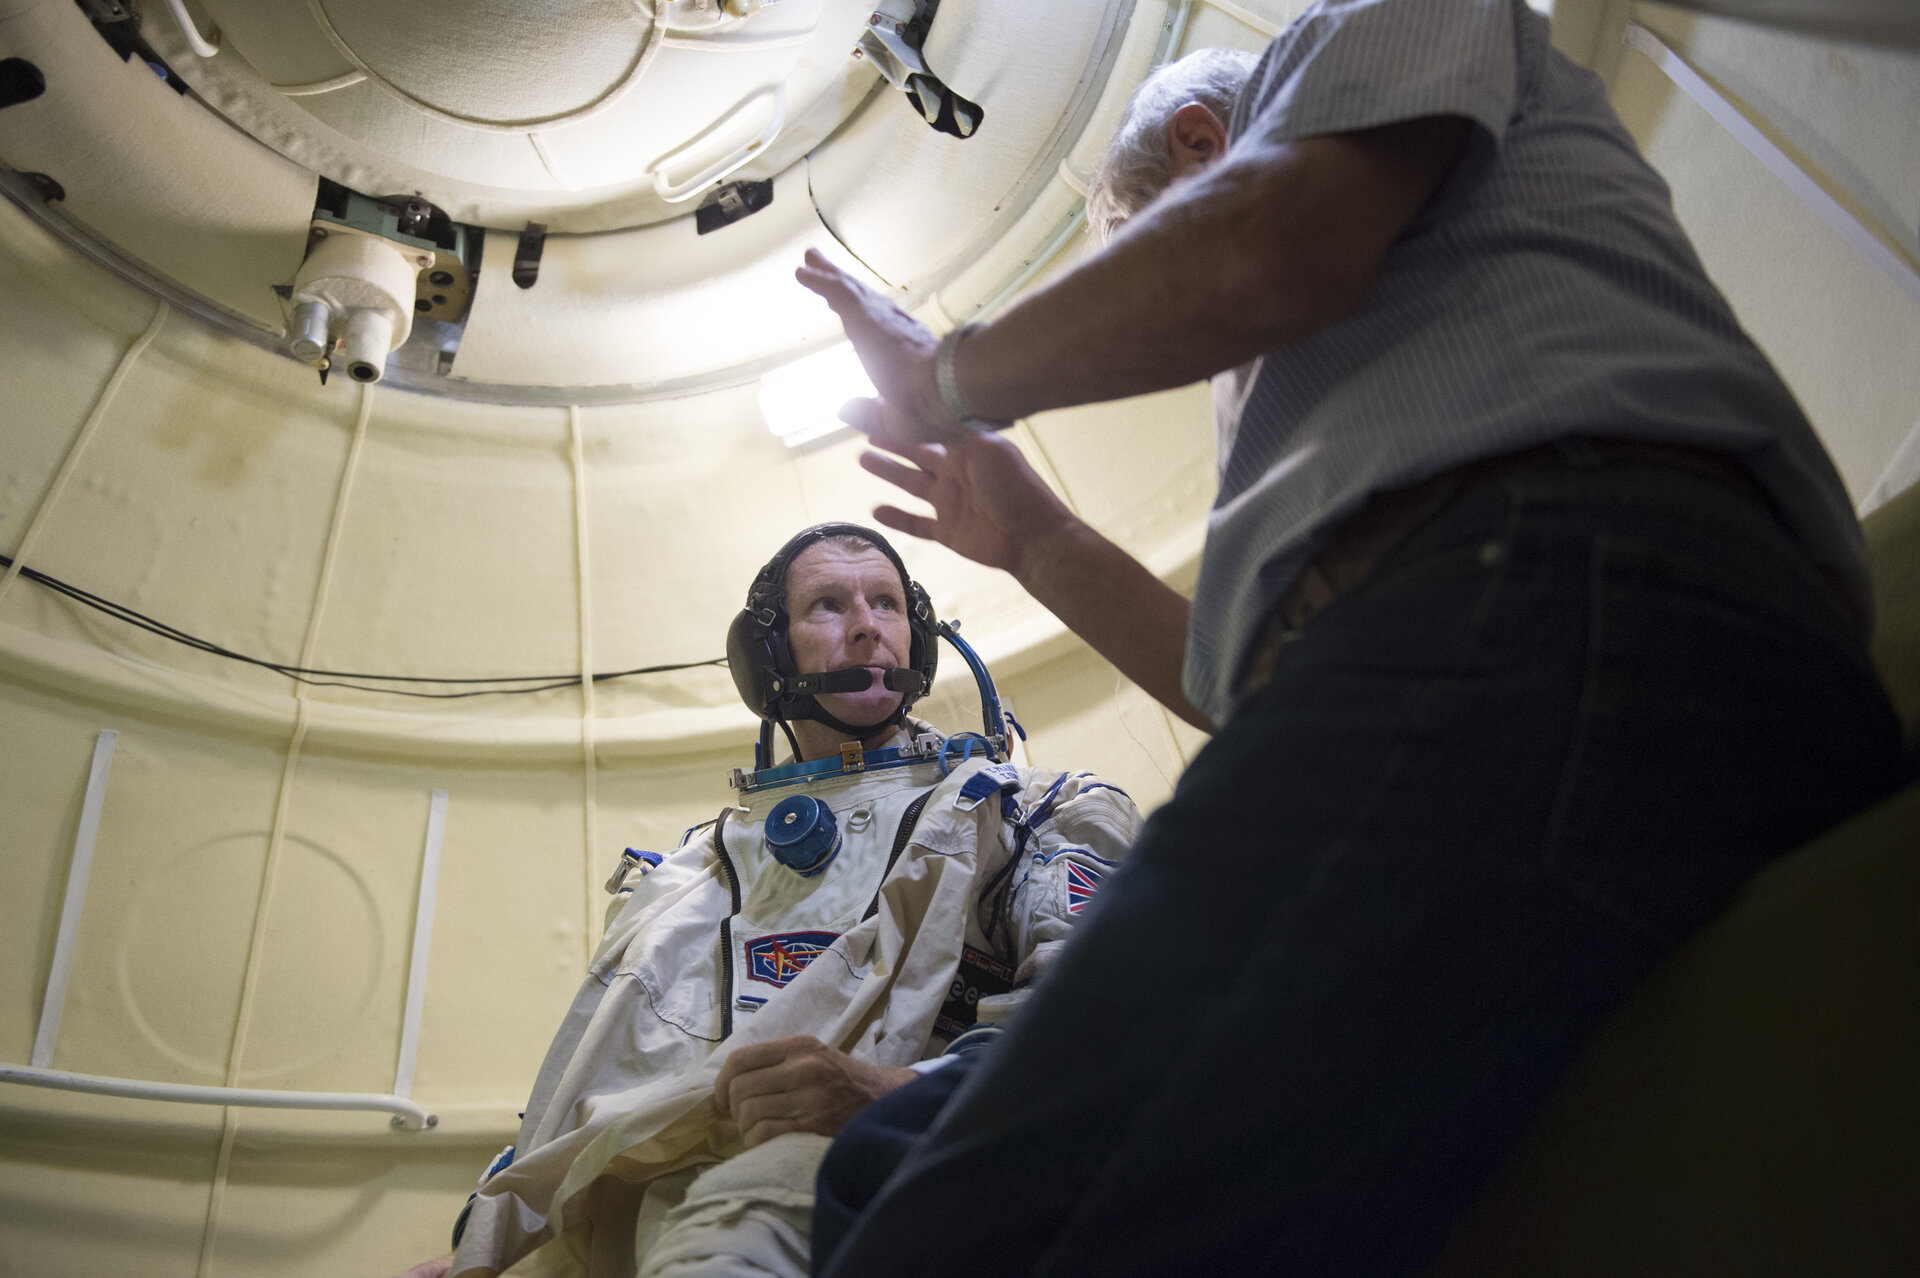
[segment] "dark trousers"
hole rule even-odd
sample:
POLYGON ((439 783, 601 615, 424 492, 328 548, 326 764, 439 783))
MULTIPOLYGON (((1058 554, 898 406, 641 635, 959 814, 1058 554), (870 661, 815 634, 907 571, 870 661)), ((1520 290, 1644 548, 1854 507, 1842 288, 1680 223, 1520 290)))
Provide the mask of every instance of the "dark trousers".
MULTIPOLYGON (((841 1276, 1410 1273, 1427 1263, 1585 1042, 1649 969, 1722 908, 1758 867, 1895 789, 1902 777, 1898 726, 1856 631, 1809 564, 1756 502, 1679 470, 1592 459, 1509 475, 1463 494, 1290 641, 1271 680, 1200 754, 1118 873, 1110 875, 1051 977, 916 1143, 893 1133, 898 1166, 822 1270, 841 1276)), ((828 1161, 864 1138, 856 1121, 828 1161)))
POLYGON ((863 1108, 832 1144, 817 1176, 811 1240, 814 1273, 820 1272, 839 1247, 861 1213, 919 1138, 931 1127, 943 1107, 984 1056, 983 1050, 960 1057, 942 1068, 884 1096, 863 1108))

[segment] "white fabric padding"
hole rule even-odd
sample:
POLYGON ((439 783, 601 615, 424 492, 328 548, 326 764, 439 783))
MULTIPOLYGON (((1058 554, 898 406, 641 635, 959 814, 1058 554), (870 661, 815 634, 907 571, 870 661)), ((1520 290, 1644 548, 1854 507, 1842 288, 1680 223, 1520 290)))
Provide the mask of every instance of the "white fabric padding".
MULTIPOLYGON (((556 176, 581 189, 646 180, 652 165, 725 117, 750 96, 785 81, 798 55, 798 46, 782 45, 722 55, 673 43, 658 50, 648 64, 644 80, 625 101, 587 120, 538 132, 539 145, 556 176)), ((697 148, 700 154, 674 167, 677 173, 691 173, 704 166, 705 160, 756 136, 767 119, 769 102, 760 100, 743 106, 739 122, 725 122, 697 148)))
MULTIPOLYGON (((304 251, 316 184, 313 176, 238 134, 192 101, 173 92, 141 62, 119 60, 71 0, 13 0, 0 9, 0 57, 24 57, 43 71, 48 85, 42 97, 0 110, 0 162, 17 170, 45 172, 65 187, 61 211, 139 262, 268 329, 280 331, 285 318, 270 286, 290 281, 304 251)), ((150 23, 149 30, 163 30, 169 23, 150 23)))
POLYGON ((648 385, 715 372, 838 337, 839 325, 823 302, 794 283, 792 274, 808 248, 817 248, 870 281, 821 225, 808 198, 804 164, 776 181, 771 207, 709 235, 699 236, 690 217, 625 232, 547 238, 535 287, 520 290, 510 279, 517 236, 491 232, 486 246, 472 310, 452 371, 455 378, 520 385, 648 385))
MULTIPOLYGON (((845 90, 867 70, 848 55, 865 14, 859 0, 781 0, 743 19, 698 13, 686 4, 640 5, 631 0, 460 3, 394 4, 386 0, 205 0, 223 35, 219 57, 197 58, 168 23, 148 24, 153 46, 208 104, 241 129, 303 166, 368 195, 419 192, 456 220, 509 230, 537 220, 556 235, 628 228, 682 215, 686 209, 657 199, 649 167, 754 93, 786 84, 791 118, 806 120, 800 140, 824 138, 861 100, 845 90), (282 92, 333 83, 326 91, 282 92)), ((811 148, 777 148, 785 167, 811 148)))
POLYGON ((411 100, 453 117, 491 125, 527 125, 564 120, 614 93, 637 68, 654 27, 648 8, 625 0, 407 0, 321 0, 313 8, 338 48, 362 68, 411 100))
POLYGON ((787 1133, 706 1169, 689 1185, 682 1201, 665 1214, 653 1239, 636 1239, 636 1252, 645 1257, 636 1278, 757 1278, 761 1275, 802 1278, 808 1273, 815 1177, 832 1139, 809 1133, 787 1133))

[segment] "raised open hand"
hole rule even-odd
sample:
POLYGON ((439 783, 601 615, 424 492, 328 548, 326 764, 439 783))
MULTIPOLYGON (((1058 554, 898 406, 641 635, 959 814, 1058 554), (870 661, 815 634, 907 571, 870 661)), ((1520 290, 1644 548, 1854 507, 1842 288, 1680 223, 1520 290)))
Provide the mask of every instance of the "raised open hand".
POLYGON ((948 443, 895 444, 876 437, 892 454, 869 450, 861 455, 861 467, 933 507, 932 515, 918 514, 889 505, 878 506, 874 515, 882 525, 911 535, 937 541, 969 559, 1020 576, 1031 546, 1075 518, 1008 437, 970 432, 948 443))
POLYGON ((824 299, 839 318, 863 366, 881 397, 878 401, 859 401, 865 406, 856 414, 843 414, 853 425, 887 443, 924 442, 954 438, 966 430, 950 413, 938 393, 933 370, 938 341, 932 332, 890 300, 833 264, 816 250, 808 250, 795 278, 824 299))

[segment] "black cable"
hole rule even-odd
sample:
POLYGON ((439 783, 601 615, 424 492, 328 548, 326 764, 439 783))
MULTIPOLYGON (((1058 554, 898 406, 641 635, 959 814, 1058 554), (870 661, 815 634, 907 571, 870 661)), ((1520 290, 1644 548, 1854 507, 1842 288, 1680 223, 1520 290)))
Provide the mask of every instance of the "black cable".
POLYGON ((788 722, 784 717, 779 717, 777 721, 787 740, 792 750, 793 756, 796 762, 801 760, 803 756, 795 735, 788 722))
MULTIPOLYGON (((98 611, 160 637, 206 653, 267 669, 309 686, 336 687, 419 698, 454 699, 483 695, 525 694, 581 685, 582 676, 562 674, 463 678, 389 675, 302 667, 249 656, 195 636, 169 624, 23 565, 19 575, 98 611), (427 692, 389 687, 373 687, 347 680, 393 683, 422 683, 460 685, 519 683, 537 686, 511 688, 483 687, 454 692, 427 692)), ((593 674, 594 683, 631 676, 726 665, 726 657, 693 662, 657 665, 593 674)), ((15 560, 0 553, 0 569, 12 568, 15 560)))

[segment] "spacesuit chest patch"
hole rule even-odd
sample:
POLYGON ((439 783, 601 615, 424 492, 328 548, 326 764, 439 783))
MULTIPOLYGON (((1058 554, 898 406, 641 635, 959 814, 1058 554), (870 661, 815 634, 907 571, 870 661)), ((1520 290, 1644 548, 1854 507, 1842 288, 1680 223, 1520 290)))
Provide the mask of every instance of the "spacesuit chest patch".
POLYGON ((784 987, 837 939, 837 934, 824 931, 800 931, 762 936, 745 942, 748 979, 784 987))
POLYGON ((935 1031, 950 1036, 956 1036, 974 1024, 977 1018, 977 1005, 980 998, 1009 992, 1013 989, 1015 969, 969 946, 963 946, 962 954, 948 997, 935 1020, 935 1031))

